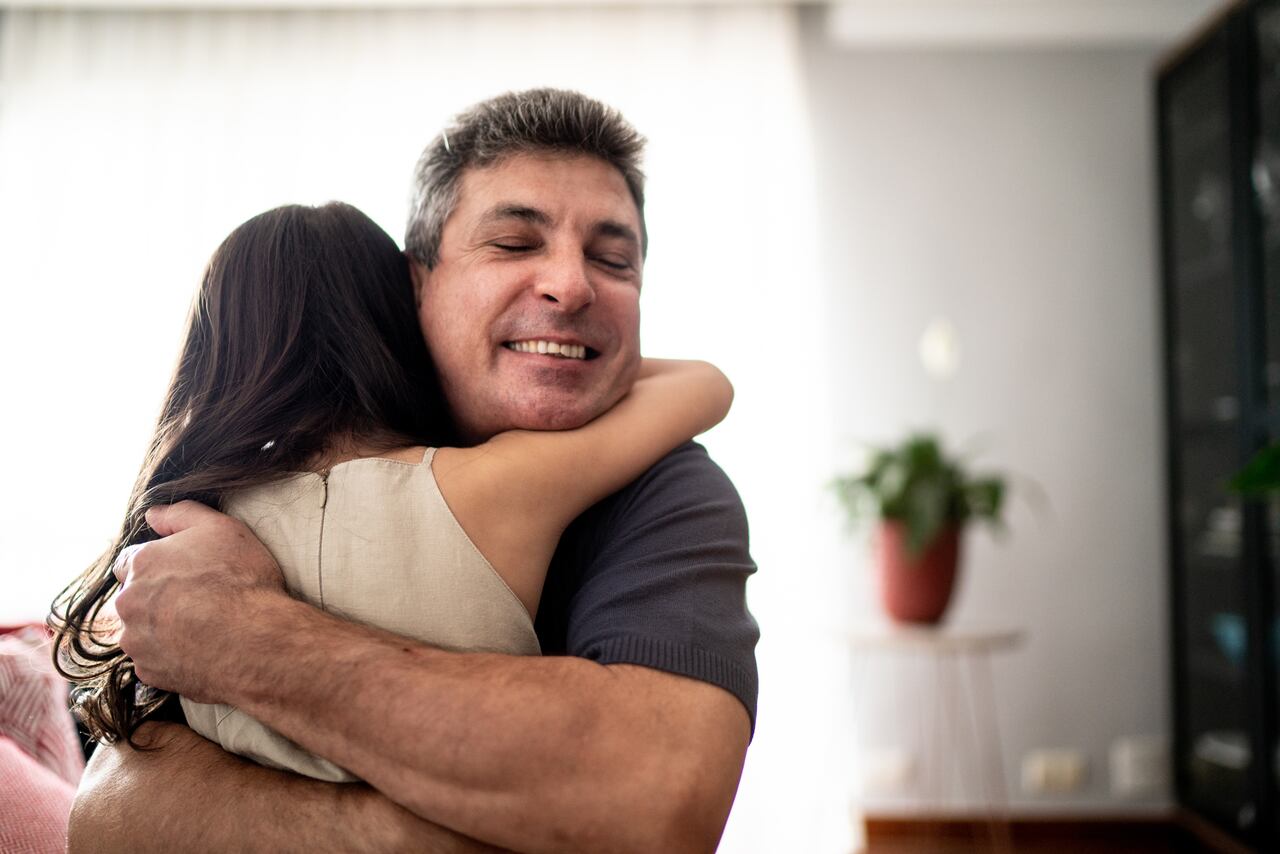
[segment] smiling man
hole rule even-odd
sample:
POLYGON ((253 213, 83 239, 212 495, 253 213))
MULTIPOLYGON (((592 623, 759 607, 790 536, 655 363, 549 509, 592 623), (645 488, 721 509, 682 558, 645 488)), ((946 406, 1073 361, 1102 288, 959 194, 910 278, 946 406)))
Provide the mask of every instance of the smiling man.
MULTIPOLYGON (((117 745, 96 752, 72 814, 71 851, 341 850, 673 852, 714 850, 736 790, 755 712, 757 627, 745 608, 744 584, 751 571, 744 512, 733 487, 700 447, 689 442, 623 490, 587 511, 566 530, 547 576, 536 620, 542 658, 444 652, 336 618, 288 597, 273 558, 240 523, 195 504, 151 511, 147 519, 165 538, 136 551, 120 571, 131 591, 121 642, 145 682, 199 700, 234 704, 311 751, 352 770, 370 785, 338 785, 306 779, 244 762, 174 722, 147 723, 139 733, 161 749, 142 753, 117 745)), ((492 98, 465 113, 426 149, 420 162, 407 238, 424 331, 461 439, 476 442, 507 429, 565 429, 588 422, 626 395, 639 366, 639 298, 645 249, 640 137, 616 112, 576 93, 538 90, 492 98)))

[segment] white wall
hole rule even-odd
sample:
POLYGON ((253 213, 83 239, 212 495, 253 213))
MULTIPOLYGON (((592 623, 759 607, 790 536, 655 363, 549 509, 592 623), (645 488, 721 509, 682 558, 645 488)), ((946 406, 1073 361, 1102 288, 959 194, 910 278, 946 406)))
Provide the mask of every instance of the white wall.
MULTIPOLYGON (((1036 51, 881 51, 837 48, 824 37, 820 16, 810 15, 804 29, 820 191, 820 223, 837 436, 850 440, 886 441, 915 426, 937 426, 954 444, 981 437, 979 461, 1035 478, 1048 494, 1051 510, 1040 519, 1015 490, 1007 540, 971 534, 962 587, 951 617, 957 622, 1023 626, 1029 631, 1026 646, 994 665, 999 720, 1014 806, 1023 812, 1156 809, 1169 802, 1167 792, 1135 803, 1110 796, 1106 752, 1118 736, 1169 733, 1166 582, 1163 532, 1155 198, 1152 126, 1152 52, 1132 49, 1036 51), (1025 751, 1039 747, 1078 747, 1091 761, 1091 779, 1076 795, 1048 797, 1017 793, 1018 764, 1025 751), (948 383, 926 377, 916 353, 920 335, 932 317, 947 316, 958 330, 963 362, 948 383)), ((936 688, 914 668, 892 673, 882 666, 862 668, 859 738, 867 751, 899 746, 919 755, 921 712, 936 688)), ((859 589, 851 620, 874 613, 868 560, 861 546, 850 544, 845 557, 859 589)), ((864 798, 870 810, 920 806, 918 791, 864 798)), ((971 786, 952 806, 978 800, 971 786)))
POLYGON ((652 245, 645 272, 643 347, 652 355, 700 356, 720 364, 736 383, 735 411, 705 442, 743 494, 760 571, 747 590, 761 629, 759 722, 721 852, 847 852, 858 834, 849 817, 846 762, 848 670, 841 630, 847 596, 839 592, 838 529, 823 485, 829 474, 827 382, 821 352, 812 167, 794 9, 760 5, 653 8, 445 9, 353 12, 11 11, 0 29, 0 341, 0 384, 10 417, 0 424, 0 440, 10 452, 0 513, 0 621, 40 618, 55 592, 109 543, 150 431, 202 264, 222 236, 245 217, 275 204, 338 198, 357 204, 395 235, 400 231, 412 162, 426 142, 455 110, 506 89, 548 84, 579 88, 620 108, 649 137, 647 211, 652 245))

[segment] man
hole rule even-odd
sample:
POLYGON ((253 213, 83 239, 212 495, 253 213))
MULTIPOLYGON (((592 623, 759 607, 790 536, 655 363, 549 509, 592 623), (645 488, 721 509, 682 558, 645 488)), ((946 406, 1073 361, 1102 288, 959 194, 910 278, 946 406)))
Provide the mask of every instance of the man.
MULTIPOLYGON (((125 585, 116 602, 125 628, 121 640, 143 682, 199 700, 230 703, 371 784, 335 786, 259 767, 224 752, 177 723, 148 723, 140 733, 161 750, 98 749, 72 815, 71 850, 350 850, 478 851, 493 846, 520 851, 713 851, 732 803, 754 717, 756 625, 745 609, 744 584, 751 571, 744 514, 732 485, 692 442, 569 526, 549 571, 537 618, 543 658, 443 652, 334 617, 287 597, 273 558, 240 523, 191 502, 151 511, 147 520, 165 538, 132 553, 116 567, 125 585)), ((494 98, 461 115, 422 155, 408 237, 423 325, 459 435, 475 442, 506 429, 561 429, 580 426, 624 396, 639 366, 638 301, 645 245, 640 137, 616 112, 574 93, 537 90, 494 98), (528 342, 584 343, 584 358, 529 357, 528 342)))

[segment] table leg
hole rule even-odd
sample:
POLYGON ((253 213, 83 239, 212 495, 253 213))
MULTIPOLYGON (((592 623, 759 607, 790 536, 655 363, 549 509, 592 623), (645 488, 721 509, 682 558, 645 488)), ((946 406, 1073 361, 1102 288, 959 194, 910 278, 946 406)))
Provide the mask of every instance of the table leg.
POLYGON ((1008 854, 1013 851, 1008 808, 1008 796, 1003 763, 1003 753, 988 654, 983 650, 974 654, 970 662, 970 705, 975 732, 979 729, 978 721, 984 722, 986 731, 979 740, 982 744, 977 744, 984 783, 984 798, 988 805, 988 824, 993 850, 999 854, 1008 854), (978 697, 982 698, 982 709, 978 708, 978 697))

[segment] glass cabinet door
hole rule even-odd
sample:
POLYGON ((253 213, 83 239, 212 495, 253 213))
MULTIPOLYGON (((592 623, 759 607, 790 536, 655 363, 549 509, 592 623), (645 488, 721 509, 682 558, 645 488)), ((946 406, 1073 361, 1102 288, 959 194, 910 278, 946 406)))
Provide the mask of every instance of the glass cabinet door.
POLYGON ((1240 462, 1241 374, 1237 343, 1249 331, 1237 325, 1237 298, 1232 254, 1233 202, 1228 51, 1223 37, 1202 48, 1165 80, 1162 122, 1167 279, 1173 388, 1172 441, 1176 613, 1178 617, 1175 658, 1180 669, 1178 778, 1187 803, 1229 828, 1249 833, 1258 818, 1251 776, 1255 754, 1251 740, 1247 663, 1249 658, 1243 558, 1243 516, 1241 503, 1226 486, 1240 462))
MULTIPOLYGON (((1252 180, 1261 234, 1261 274, 1263 293, 1265 336, 1264 371, 1268 414, 1272 441, 1280 440, 1280 5, 1270 4, 1260 8, 1255 21, 1257 44, 1258 137, 1255 141, 1252 180)), ((1266 562, 1271 578, 1272 597, 1264 632, 1267 644, 1263 655, 1273 692, 1271 709, 1280 709, 1280 499, 1272 499, 1268 509, 1266 562)), ((1273 791, 1280 791, 1280 738, 1275 720, 1266 727, 1272 742, 1265 751, 1273 791)), ((1272 839, 1280 840, 1280 813, 1270 819, 1272 839)))

